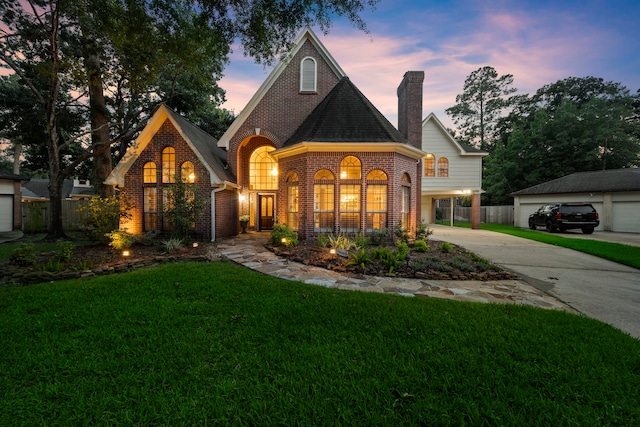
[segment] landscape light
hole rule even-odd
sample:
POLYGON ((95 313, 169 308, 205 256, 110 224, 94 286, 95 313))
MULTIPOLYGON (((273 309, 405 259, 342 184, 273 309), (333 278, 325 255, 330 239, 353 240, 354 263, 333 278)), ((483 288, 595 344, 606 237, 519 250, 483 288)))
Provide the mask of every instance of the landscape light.
POLYGON ((125 257, 129 257, 131 254, 132 253, 128 250, 123 250, 122 252, 122 256, 125 257))

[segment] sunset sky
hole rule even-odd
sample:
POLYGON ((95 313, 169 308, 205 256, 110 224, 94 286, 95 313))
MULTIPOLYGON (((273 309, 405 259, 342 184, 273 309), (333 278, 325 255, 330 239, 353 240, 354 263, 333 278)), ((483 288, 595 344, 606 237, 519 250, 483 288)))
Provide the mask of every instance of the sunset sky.
MULTIPOLYGON (((569 77, 599 76, 607 81, 620 82, 634 93, 640 88, 640 2, 633 0, 586 1, 566 0, 511 1, 506 0, 421 1, 416 0, 382 0, 374 11, 363 14, 371 33, 366 34, 356 29, 345 19, 336 20, 327 37, 318 28, 313 30, 352 81, 393 124, 397 124, 397 87, 407 70, 421 70, 425 72, 423 117, 433 111, 446 126, 454 126, 443 110, 455 104, 455 98, 462 90, 465 78, 473 71, 486 65, 494 67, 500 75, 512 73, 518 93, 532 93, 544 85, 569 77)), ((241 49, 236 47, 220 86, 226 90, 227 102, 222 106, 239 113, 273 68, 266 68, 243 56, 241 49)))

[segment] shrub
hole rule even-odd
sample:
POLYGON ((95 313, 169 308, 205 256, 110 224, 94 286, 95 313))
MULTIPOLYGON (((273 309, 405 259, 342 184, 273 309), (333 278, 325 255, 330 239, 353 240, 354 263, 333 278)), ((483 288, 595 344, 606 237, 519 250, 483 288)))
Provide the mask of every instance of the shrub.
POLYGON ((55 273, 57 273, 64 270, 64 263, 56 259, 49 259, 45 264, 41 265, 40 264, 39 270, 44 271, 55 273))
POLYGON ((349 238, 346 234, 340 233, 336 236, 332 234, 328 235, 329 241, 329 246, 332 248, 337 249, 350 250, 354 248, 355 244, 353 240, 349 238))
POLYGON ((172 237, 186 239, 191 230, 193 230, 195 222, 202 213, 204 208, 208 203, 207 199, 199 194, 196 187, 192 184, 176 180, 176 182, 169 185, 166 189, 166 201, 162 206, 162 211, 165 218, 172 228, 172 237))
POLYGON ((426 243, 424 240, 415 240, 413 245, 414 249, 418 252, 427 252, 430 248, 426 243))
POLYGON ((447 242, 443 242, 441 245, 440 249, 442 253, 448 253, 453 249, 453 245, 451 243, 447 242))
POLYGON ((422 219, 417 227, 415 234, 415 239, 418 240, 422 240, 426 242, 431 235, 433 234, 433 229, 432 231, 422 219))
POLYGON ((370 258, 368 253, 367 253, 366 249, 362 248, 355 252, 349 254, 350 261, 345 264, 346 267, 354 265, 359 266, 364 270, 367 264, 371 262, 371 258, 370 258))
POLYGON ((97 240, 104 241, 106 234, 118 228, 120 219, 127 220, 133 218, 130 212, 134 206, 129 200, 124 192, 118 193, 120 194, 105 198, 98 196, 93 196, 87 206, 80 207, 77 211, 81 216, 81 228, 91 237, 97 240))
POLYGON ((369 244, 373 246, 379 246, 388 238, 389 234, 389 233, 388 229, 384 228, 384 229, 377 230, 371 233, 368 238, 369 240, 369 244))
POLYGON ((94 268, 96 266, 90 261, 78 261, 76 264, 71 267, 72 272, 73 271, 81 271, 90 270, 94 268))
POLYGON ((324 248, 329 247, 330 243, 329 237, 326 234, 322 233, 320 235, 319 233, 317 240, 318 246, 322 247, 324 248))
POLYGON ((271 233, 271 241, 272 245, 277 246, 293 247, 298 246, 298 236, 296 232, 292 230, 285 224, 275 224, 272 232, 271 233))
POLYGON ((35 262, 35 245, 28 243, 21 243, 18 247, 10 256, 10 263, 20 266, 32 266, 35 262))
POLYGON ((183 246, 183 240, 178 238, 169 238, 171 239, 163 240, 162 243, 163 247, 164 245, 165 252, 169 253, 174 251, 183 246))
POLYGON ((450 262, 449 264, 453 267, 464 272, 471 272, 475 270, 475 268, 467 262, 465 258, 459 257, 454 257, 450 262))
POLYGON ((70 261, 73 255, 74 244, 72 242, 64 241, 57 241, 55 247, 55 259, 63 263, 70 261))
POLYGON ((409 239, 409 232, 408 228, 402 228, 402 225, 399 221, 394 228, 394 234, 396 238, 397 241, 408 243, 409 239))
POLYGON ((356 249, 361 249, 367 247, 369 243, 368 238, 363 234, 365 233, 360 232, 355 236, 355 240, 354 242, 356 249))
POLYGON ((408 253, 408 246, 404 243, 399 243, 397 248, 392 251, 385 248, 380 248, 384 250, 377 251, 377 255, 380 262, 388 268, 388 274, 392 274, 394 269, 400 265, 405 260, 408 253))
POLYGON ((425 258, 420 258, 410 261, 409 266, 414 272, 419 271, 426 271, 435 268, 440 261, 438 257, 423 257, 425 258))
POLYGON ((122 230, 115 230, 104 235, 110 240, 109 245, 116 250, 121 250, 129 248, 135 243, 136 237, 126 231, 122 230))

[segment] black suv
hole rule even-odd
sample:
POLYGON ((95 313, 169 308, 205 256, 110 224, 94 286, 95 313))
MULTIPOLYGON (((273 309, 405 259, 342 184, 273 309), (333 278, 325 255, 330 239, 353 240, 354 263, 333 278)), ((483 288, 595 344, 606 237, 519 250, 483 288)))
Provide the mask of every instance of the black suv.
POLYGON ((591 234, 599 224, 599 216, 593 205, 586 203, 559 203, 541 206, 536 212, 530 215, 529 220, 529 228, 534 230, 539 226, 544 226, 548 232, 561 231, 580 228, 584 234, 591 234))

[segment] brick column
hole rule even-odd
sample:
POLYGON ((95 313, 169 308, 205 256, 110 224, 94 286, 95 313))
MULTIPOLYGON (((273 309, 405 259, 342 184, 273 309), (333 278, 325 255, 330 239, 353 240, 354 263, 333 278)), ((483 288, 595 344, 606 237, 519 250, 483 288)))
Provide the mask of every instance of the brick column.
POLYGON ((471 217, 472 229, 480 229, 481 217, 481 197, 479 193, 475 193, 472 198, 472 208, 471 217))

